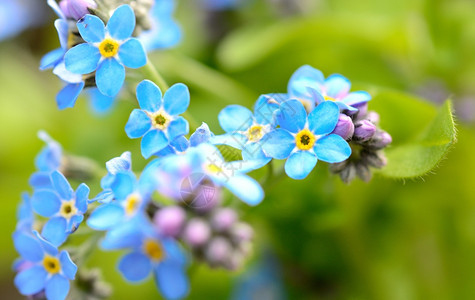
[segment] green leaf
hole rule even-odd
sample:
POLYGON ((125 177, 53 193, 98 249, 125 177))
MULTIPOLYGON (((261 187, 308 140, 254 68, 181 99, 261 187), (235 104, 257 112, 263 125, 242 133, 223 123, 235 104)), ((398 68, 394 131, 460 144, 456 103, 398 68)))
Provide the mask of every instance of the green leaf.
MULTIPOLYGON (((447 153, 450 148, 456 141, 456 131, 452 113, 452 104, 450 100, 447 100, 429 124, 412 139, 399 145, 395 145, 386 151, 386 155, 388 160, 388 165, 379 172, 387 177, 398 178, 411 178, 423 176, 435 168, 447 153)), ((411 123, 411 119, 404 115, 399 115, 400 123, 411 123)))

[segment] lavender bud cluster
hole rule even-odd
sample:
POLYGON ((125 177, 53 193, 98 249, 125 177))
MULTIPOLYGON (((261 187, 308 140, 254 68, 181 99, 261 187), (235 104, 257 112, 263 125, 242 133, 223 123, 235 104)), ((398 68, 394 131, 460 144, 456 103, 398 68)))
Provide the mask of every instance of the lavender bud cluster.
POLYGON ((334 174, 338 174, 344 183, 349 183, 357 177, 366 182, 370 181, 372 177, 371 167, 379 169, 386 165, 387 161, 382 150, 392 142, 392 138, 390 134, 378 127, 380 118, 378 113, 367 110, 367 104, 363 104, 359 109, 358 113, 352 116, 341 114, 337 125, 333 132, 346 139, 349 143, 352 149, 352 155, 346 160, 339 163, 330 164, 330 171, 334 174))

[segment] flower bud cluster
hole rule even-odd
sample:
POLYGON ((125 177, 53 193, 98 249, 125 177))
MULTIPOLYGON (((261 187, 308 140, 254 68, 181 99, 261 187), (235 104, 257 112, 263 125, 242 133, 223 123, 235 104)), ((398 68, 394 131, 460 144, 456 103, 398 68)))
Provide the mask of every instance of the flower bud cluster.
POLYGON ((221 267, 232 270, 239 268, 243 263, 246 257, 250 255, 252 246, 251 242, 254 232, 249 224, 239 221, 236 211, 230 208, 216 207, 203 213, 203 212, 187 206, 186 209, 181 206, 170 206, 158 210, 154 216, 154 223, 156 227, 162 235, 175 238, 181 240, 191 248, 193 254, 196 258, 205 262, 212 267, 221 267))
POLYGON ((344 114, 340 114, 340 119, 333 133, 337 134, 349 141, 352 151, 352 155, 346 160, 339 163, 330 164, 330 171, 334 174, 338 174, 345 183, 350 183, 356 176, 364 181, 368 182, 372 176, 370 168, 381 168, 385 166, 387 161, 382 150, 392 142, 392 138, 390 134, 378 127, 380 117, 376 112, 367 110, 367 103, 359 108, 358 113, 350 117, 344 114))

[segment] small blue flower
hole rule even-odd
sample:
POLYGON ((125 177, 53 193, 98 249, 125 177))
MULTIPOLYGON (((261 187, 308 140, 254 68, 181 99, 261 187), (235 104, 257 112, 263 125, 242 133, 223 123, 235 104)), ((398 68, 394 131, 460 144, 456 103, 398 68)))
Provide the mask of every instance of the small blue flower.
POLYGON ((59 169, 61 165, 63 157, 63 150, 61 146, 58 142, 54 140, 44 131, 38 131, 38 137, 46 143, 46 145, 35 158, 35 165, 38 171, 33 174, 32 175, 29 180, 30 185, 36 189, 41 188, 51 188, 52 184, 50 178, 50 174, 54 171, 59 169))
POLYGON ((254 108, 254 114, 248 109, 239 105, 231 105, 226 107, 219 113, 218 118, 221 127, 225 130, 226 134, 212 138, 211 141, 214 144, 226 144, 235 148, 242 150, 242 156, 244 161, 259 160, 261 161, 258 168, 263 166, 271 160, 262 150, 262 146, 265 142, 264 136, 275 128, 275 120, 274 113, 278 105, 268 101, 270 96, 264 95, 258 99, 254 108))
POLYGON ((150 192, 139 183, 132 172, 128 171, 119 171, 114 175, 113 180, 110 184, 110 190, 112 191, 114 200, 100 206, 93 211, 87 220, 88 227, 98 230, 107 230, 112 228, 123 222, 129 221, 141 213, 150 199, 150 192))
POLYGON ((128 150, 119 157, 114 158, 106 162, 106 167, 108 174, 101 179, 101 188, 104 190, 96 196, 91 202, 97 201, 101 203, 108 203, 113 200, 114 194, 111 188, 112 183, 114 182, 115 176, 117 174, 120 172, 127 172, 132 170, 131 154, 128 150))
POLYGON ((134 12, 129 5, 122 5, 115 10, 108 22, 107 27, 104 24, 101 19, 96 16, 88 15, 78 21, 77 26, 82 38, 87 42, 78 45, 70 49, 65 55, 65 65, 67 70, 76 74, 88 74, 96 71, 95 77, 96 84, 100 92, 106 96, 113 97, 117 95, 121 88, 125 79, 125 66, 131 68, 139 68, 145 65, 147 61, 146 55, 142 45, 139 40, 131 37, 135 27, 135 17, 134 12))
POLYGON ((342 111, 346 111, 350 114, 356 113, 358 109, 357 107, 371 100, 371 96, 365 91, 350 92, 351 83, 348 79, 338 74, 334 74, 325 79, 322 72, 308 65, 304 65, 297 70, 292 76, 288 84, 288 91, 289 97, 297 99, 303 102, 306 107, 307 111, 312 111, 314 106, 326 101, 331 101, 336 103, 342 111))
POLYGON ((174 140, 178 137, 188 134, 189 130, 189 122, 179 115, 186 111, 190 102, 190 95, 187 86, 181 83, 173 85, 170 89, 168 89, 162 99, 162 92, 154 83, 148 80, 144 80, 137 86, 137 98, 141 109, 134 109, 131 114, 125 128, 127 135, 131 138, 138 138, 143 136, 141 143, 141 150, 143 157, 148 158, 157 153, 166 147, 174 140))
POLYGON ((321 103, 307 116, 306 110, 301 102, 297 100, 290 100, 283 103, 277 116, 280 128, 268 133, 263 148, 265 153, 270 156, 277 159, 287 159, 285 166, 285 170, 288 176, 294 179, 304 179, 314 168, 318 160, 333 163, 340 162, 347 159, 351 153, 351 148, 345 140, 336 134, 330 134, 334 129, 338 122, 339 116, 339 107, 334 103, 329 101, 321 103))
POLYGON ((142 32, 138 38, 144 46, 147 52, 152 50, 168 48, 175 46, 181 39, 181 30, 173 18, 172 15, 175 9, 175 0, 161 0, 154 3, 150 13, 151 17, 151 29, 142 32))
POLYGON ((79 185, 75 193, 66 178, 59 171, 53 171, 51 175, 52 188, 39 189, 34 192, 31 201, 34 211, 38 214, 44 217, 50 218, 43 227, 42 232, 42 236, 54 245, 59 246, 64 242, 69 234, 75 231, 84 218, 83 215, 87 210, 89 190, 88 186, 84 184, 79 185))
POLYGON ((14 283, 21 294, 27 296, 36 294, 44 290, 47 299, 52 300, 62 300, 66 298, 70 288, 69 280, 74 280, 77 271, 77 267, 71 260, 67 251, 61 251, 60 253, 56 247, 44 239, 35 231, 33 235, 20 231, 16 231, 13 236, 14 244, 17 251, 21 256, 21 269, 14 279, 14 283))
POLYGON ((189 282, 185 272, 187 261, 185 254, 178 244, 174 240, 170 239, 160 238, 155 230, 150 223, 144 218, 136 218, 133 222, 129 222, 107 233, 106 237, 103 241, 102 245, 105 250, 132 248, 132 251, 121 258, 118 265, 119 270, 126 280, 133 282, 141 281, 147 278, 152 271, 158 288, 166 299, 179 299, 183 298, 188 294, 189 286, 189 282))

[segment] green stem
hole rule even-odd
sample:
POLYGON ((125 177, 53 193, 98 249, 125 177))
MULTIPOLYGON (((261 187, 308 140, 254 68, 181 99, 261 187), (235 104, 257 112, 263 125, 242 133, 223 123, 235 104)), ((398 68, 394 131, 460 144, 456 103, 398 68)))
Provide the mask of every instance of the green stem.
POLYGON ((103 232, 96 231, 84 244, 80 246, 75 254, 76 260, 75 258, 75 262, 79 267, 79 265, 83 265, 88 259, 96 248, 100 238, 103 236, 103 232))
MULTIPOLYGON (((157 84, 163 93, 164 93, 169 89, 169 85, 167 83, 150 60, 149 59, 146 65, 145 65, 143 69, 144 71, 144 75, 157 84)), ((182 115, 189 121, 191 129, 195 129, 199 127, 200 125, 188 111, 185 111, 182 115)))

